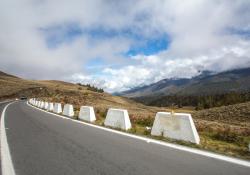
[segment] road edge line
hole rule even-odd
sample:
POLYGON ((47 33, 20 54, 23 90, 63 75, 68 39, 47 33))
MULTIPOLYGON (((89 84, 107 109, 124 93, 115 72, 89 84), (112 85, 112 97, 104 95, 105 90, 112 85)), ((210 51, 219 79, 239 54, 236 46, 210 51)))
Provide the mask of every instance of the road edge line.
POLYGON ((2 175, 15 175, 15 172, 11 156, 7 139, 5 124, 5 113, 9 105, 13 104, 15 102, 10 102, 12 103, 7 104, 4 108, 2 112, 1 119, 1 129, 0 127, 1 133, 1 161, 2 175))
POLYGON ((57 114, 47 111, 44 110, 37 107, 33 106, 27 102, 27 105, 32 107, 36 109, 44 112, 50 114, 60 117, 64 119, 70 120, 74 122, 83 124, 89 126, 93 127, 118 134, 132 138, 140 140, 145 141, 148 143, 158 144, 159 145, 187 152, 212 158, 224 161, 236 164, 248 167, 250 167, 250 162, 248 161, 235 158, 222 155, 215 153, 188 147, 186 146, 169 143, 141 136, 135 135, 128 133, 123 132, 108 128, 96 125, 82 121, 73 119, 57 114))

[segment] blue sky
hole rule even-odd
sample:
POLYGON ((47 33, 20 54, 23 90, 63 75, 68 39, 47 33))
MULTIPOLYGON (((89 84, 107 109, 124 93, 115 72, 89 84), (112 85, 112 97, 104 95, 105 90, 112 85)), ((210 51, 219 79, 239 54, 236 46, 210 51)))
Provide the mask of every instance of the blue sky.
POLYGON ((34 0, 23 2, 16 0, 1 0, 0 5, 0 19, 1 23, 0 34, 0 70, 30 79, 55 79, 73 82, 89 83, 101 87, 110 92, 126 90, 138 86, 150 84, 166 78, 189 78, 197 75, 204 70, 219 72, 231 69, 250 66, 250 0, 229 1, 225 0, 218 1, 214 0, 188 0, 184 2, 180 0, 151 1, 145 0, 132 1, 134 0, 122 1, 110 0, 108 4, 106 0, 75 0, 69 1, 65 0, 41 1, 34 0))
POLYGON ((148 39, 138 37, 138 42, 144 44, 140 44, 132 46, 125 54, 127 56, 132 56, 140 54, 141 55, 151 55, 156 54, 162 51, 167 50, 167 49, 170 44, 170 40, 167 35, 164 35, 160 36, 158 38, 148 39))
MULTIPOLYGON (((119 37, 123 37, 130 38, 136 42, 124 53, 120 53, 126 56, 132 56, 140 54, 147 55, 157 54, 159 52, 167 49, 170 44, 170 37, 166 33, 160 35, 148 37, 143 36, 138 33, 134 33, 130 29, 119 31, 107 30, 100 28, 86 29, 82 29, 76 24, 72 23, 65 26, 57 26, 51 27, 44 29, 40 29, 44 36, 45 36, 46 40, 47 47, 53 49, 59 46, 64 43, 72 42, 79 37, 86 36, 92 39, 96 40, 112 38, 119 36, 119 37)), ((93 60, 89 62, 94 62, 93 60)))

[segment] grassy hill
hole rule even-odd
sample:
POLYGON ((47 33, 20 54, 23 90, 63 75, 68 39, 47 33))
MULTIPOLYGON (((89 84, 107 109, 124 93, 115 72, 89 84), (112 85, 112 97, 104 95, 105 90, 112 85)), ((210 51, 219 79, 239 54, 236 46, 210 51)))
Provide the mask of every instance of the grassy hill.
POLYGON ((250 153, 247 148, 247 147, 250 142, 250 102, 246 102, 242 103, 231 105, 196 111, 192 113, 198 132, 201 137, 202 147, 211 150, 221 153, 221 152, 225 152, 229 155, 233 155, 238 157, 242 157, 250 160, 250 153))
MULTIPOLYGON (((100 113, 104 112, 111 107, 128 109, 131 115, 145 117, 149 115, 154 115, 158 111, 167 111, 167 109, 160 108, 156 107, 149 107, 139 103, 137 103, 127 98, 123 97, 114 96, 110 94, 106 93, 101 93, 89 90, 87 86, 82 86, 75 84, 70 83, 56 80, 27 80, 10 75, 2 72, 0 75, 0 100, 6 99, 17 98, 21 96, 34 97, 46 99, 50 101, 65 103, 70 103, 74 104, 77 109, 82 105, 90 105, 95 107, 100 113)), ((184 109, 179 111, 185 111, 184 109)))

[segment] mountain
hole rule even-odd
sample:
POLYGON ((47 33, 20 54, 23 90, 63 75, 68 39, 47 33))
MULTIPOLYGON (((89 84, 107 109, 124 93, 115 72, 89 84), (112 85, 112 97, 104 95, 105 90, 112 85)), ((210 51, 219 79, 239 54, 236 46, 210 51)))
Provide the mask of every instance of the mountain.
POLYGON ((17 76, 11 75, 4 72, 0 71, 0 77, 3 77, 1 78, 6 77, 19 78, 17 76))
POLYGON ((147 86, 139 87, 126 91, 119 93, 119 95, 131 98, 146 97, 164 96, 169 95, 194 96, 203 95, 207 95, 222 94, 232 92, 244 92, 250 90, 250 68, 245 68, 243 69, 232 70, 215 74, 207 71, 203 72, 198 76, 188 79, 165 79, 147 86))

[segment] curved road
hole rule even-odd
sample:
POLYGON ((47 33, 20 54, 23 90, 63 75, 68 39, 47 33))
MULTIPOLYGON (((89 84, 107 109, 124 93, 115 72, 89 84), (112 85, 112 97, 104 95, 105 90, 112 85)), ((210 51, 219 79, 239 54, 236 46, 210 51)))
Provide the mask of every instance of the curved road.
MULTIPOLYGON (((23 175, 95 175, 123 175, 128 174, 141 175, 164 175, 168 174, 171 175, 206 175, 210 174, 217 175, 246 175, 250 173, 250 168, 245 166, 235 164, 228 162, 191 153, 143 141, 113 133, 69 120, 63 119, 54 115, 46 113, 29 106, 24 102, 19 101, 12 104, 7 108, 5 115, 5 124, 8 143, 16 175, 23 175)), ((0 104, 1 111, 4 104, 0 104)))

